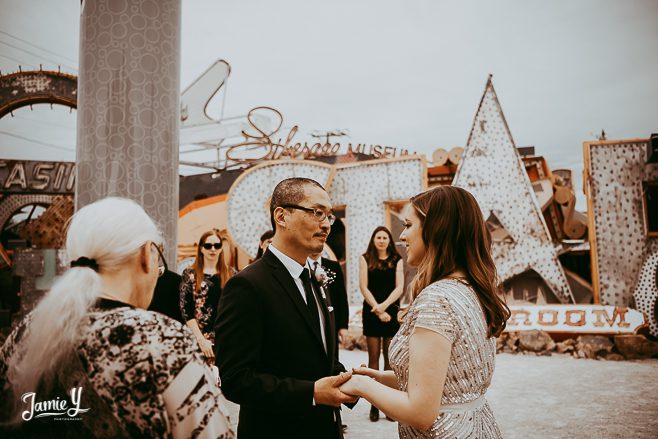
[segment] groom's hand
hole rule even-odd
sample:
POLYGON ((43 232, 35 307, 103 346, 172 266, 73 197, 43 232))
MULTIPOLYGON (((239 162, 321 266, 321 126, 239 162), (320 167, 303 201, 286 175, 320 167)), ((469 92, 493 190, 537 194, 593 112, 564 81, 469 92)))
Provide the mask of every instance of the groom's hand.
POLYGON ((351 372, 344 372, 339 375, 322 378, 318 380, 314 383, 314 400, 315 404, 329 405, 331 406, 338 407, 344 403, 354 403, 358 398, 354 396, 348 395, 340 391, 339 387, 350 379, 352 375, 351 372))

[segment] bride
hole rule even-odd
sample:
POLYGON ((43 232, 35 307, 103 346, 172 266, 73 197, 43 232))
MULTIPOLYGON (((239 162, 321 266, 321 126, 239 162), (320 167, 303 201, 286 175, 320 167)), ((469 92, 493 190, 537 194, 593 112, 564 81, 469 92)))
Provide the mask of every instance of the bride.
POLYGON ((510 312, 498 292, 497 275, 490 248, 490 237, 477 202, 469 192, 457 187, 441 186, 412 197, 405 213, 405 228, 399 239, 406 243, 409 264, 416 266, 418 271, 410 286, 414 299, 404 320, 390 347, 390 361, 393 371, 378 371, 362 366, 355 369, 353 377, 341 387, 341 391, 365 398, 386 414, 399 422, 400 438, 500 438, 501 434, 492 411, 485 398, 494 371, 495 355, 495 338, 503 331, 510 312))

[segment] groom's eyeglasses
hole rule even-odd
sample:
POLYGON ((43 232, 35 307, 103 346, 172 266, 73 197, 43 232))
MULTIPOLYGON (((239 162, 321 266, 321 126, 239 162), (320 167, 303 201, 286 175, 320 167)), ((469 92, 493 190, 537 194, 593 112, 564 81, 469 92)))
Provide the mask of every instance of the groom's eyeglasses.
POLYGON ((222 244, 220 241, 219 243, 215 243, 213 244, 209 243, 205 243, 202 245, 204 249, 209 250, 213 248, 217 250, 218 250, 222 248, 222 244))
POLYGON ((293 204, 286 204, 279 207, 296 209, 312 213, 314 217, 317 221, 322 222, 326 219, 328 219, 330 225, 333 225, 336 219, 335 215, 332 213, 328 213, 321 209, 315 208, 310 208, 297 205, 293 204))

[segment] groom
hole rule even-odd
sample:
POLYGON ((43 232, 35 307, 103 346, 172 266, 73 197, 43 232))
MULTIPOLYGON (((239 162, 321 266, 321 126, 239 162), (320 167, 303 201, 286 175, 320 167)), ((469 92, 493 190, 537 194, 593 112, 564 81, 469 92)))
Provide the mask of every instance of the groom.
POLYGON ((270 201, 270 215, 275 234, 266 254, 228 281, 221 296, 215 328, 216 361, 220 372, 222 390, 228 399, 240 404, 238 435, 239 439, 260 438, 321 438, 334 439, 342 437, 339 405, 354 402, 355 398, 341 392, 338 387, 352 376, 337 361, 333 316, 319 291, 319 286, 305 267, 308 256, 322 250, 334 219, 330 198, 322 186, 313 180, 302 178, 292 178, 281 181, 275 188, 270 201))

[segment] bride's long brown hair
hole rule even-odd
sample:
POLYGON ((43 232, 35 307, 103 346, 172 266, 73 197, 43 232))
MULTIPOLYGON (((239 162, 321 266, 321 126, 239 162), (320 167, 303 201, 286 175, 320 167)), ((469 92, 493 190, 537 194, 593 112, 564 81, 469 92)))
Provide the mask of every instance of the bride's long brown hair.
POLYGON ((414 196, 410 201, 421 223, 423 240, 426 252, 418 267, 417 273, 410 286, 414 299, 427 286, 434 282, 445 278, 457 271, 464 272, 467 281, 476 293, 483 310, 487 323, 489 336, 500 336, 510 315, 510 311, 504 300, 498 279, 497 272, 491 253, 491 238, 476 200, 470 193, 463 189, 452 186, 440 186, 414 196))

